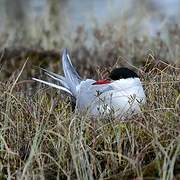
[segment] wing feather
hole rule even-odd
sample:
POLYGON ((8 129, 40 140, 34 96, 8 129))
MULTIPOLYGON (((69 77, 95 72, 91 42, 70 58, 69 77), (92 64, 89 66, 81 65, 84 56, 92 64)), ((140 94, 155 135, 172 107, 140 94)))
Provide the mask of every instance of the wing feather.
POLYGON ((45 81, 35 78, 32 78, 32 79, 41 83, 43 83, 49 86, 56 88, 60 90, 62 90, 72 95, 72 93, 66 88, 52 83, 45 81))
POLYGON ((70 59, 67 49, 66 48, 63 52, 62 61, 64 73, 66 79, 66 83, 67 82, 70 89, 75 97, 77 96, 77 87, 80 83, 82 80, 82 79, 76 71, 73 66, 70 59))

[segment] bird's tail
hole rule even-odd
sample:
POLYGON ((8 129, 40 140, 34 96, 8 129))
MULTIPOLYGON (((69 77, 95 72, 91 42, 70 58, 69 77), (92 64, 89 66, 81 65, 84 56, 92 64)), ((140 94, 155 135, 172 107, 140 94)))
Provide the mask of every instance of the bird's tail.
POLYGON ((44 69, 42 69, 45 73, 47 75, 53 79, 59 82, 62 85, 59 85, 42 80, 35 78, 31 78, 34 80, 43 83, 52 87, 54 87, 60 90, 62 90, 70 94, 75 97, 77 96, 77 87, 80 83, 82 79, 81 78, 76 71, 73 66, 71 62, 69 54, 67 50, 68 49, 64 49, 62 58, 62 62, 63 66, 64 76, 59 75, 52 72, 48 71, 44 69))

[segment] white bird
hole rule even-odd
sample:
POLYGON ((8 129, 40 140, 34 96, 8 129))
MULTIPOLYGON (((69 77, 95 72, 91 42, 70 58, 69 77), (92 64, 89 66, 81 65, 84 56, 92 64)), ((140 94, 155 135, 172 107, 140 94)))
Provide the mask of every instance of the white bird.
POLYGON ((48 70, 43 69, 48 76, 57 81, 62 85, 59 85, 45 81, 35 78, 33 80, 37 81, 66 92, 75 98, 76 102, 76 108, 75 106, 76 111, 81 112, 85 112, 92 117, 106 116, 112 114, 116 117, 121 118, 126 118, 138 113, 141 112, 140 105, 145 103, 146 99, 142 84, 137 74, 131 70, 127 68, 123 67, 114 69, 110 74, 109 80, 102 80, 98 81, 91 79, 87 79, 83 80, 78 74, 72 65, 68 51, 65 49, 62 56, 62 61, 64 76, 59 75, 52 72, 46 71, 48 70))

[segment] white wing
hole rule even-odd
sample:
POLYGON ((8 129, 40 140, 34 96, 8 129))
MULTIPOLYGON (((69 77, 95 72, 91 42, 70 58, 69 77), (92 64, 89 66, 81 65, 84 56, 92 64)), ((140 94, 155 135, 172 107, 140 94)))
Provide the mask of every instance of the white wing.
POLYGON ((70 90, 74 96, 75 98, 77 95, 77 87, 80 83, 82 80, 81 78, 76 71, 73 66, 70 59, 67 49, 66 48, 63 52, 62 60, 64 75, 65 75, 66 83, 67 83, 69 88, 70 88, 70 90))

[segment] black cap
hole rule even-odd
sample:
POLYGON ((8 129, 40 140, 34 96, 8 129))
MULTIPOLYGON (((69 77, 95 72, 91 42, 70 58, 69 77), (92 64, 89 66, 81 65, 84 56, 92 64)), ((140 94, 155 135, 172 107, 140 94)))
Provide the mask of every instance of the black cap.
POLYGON ((110 76, 109 74, 110 79, 115 80, 123 79, 132 78, 138 78, 138 75, 133 71, 125 67, 120 67, 122 68, 116 68, 111 71, 110 76))

